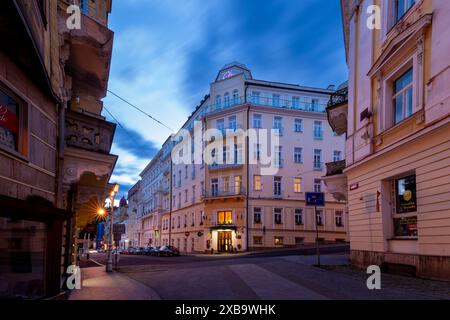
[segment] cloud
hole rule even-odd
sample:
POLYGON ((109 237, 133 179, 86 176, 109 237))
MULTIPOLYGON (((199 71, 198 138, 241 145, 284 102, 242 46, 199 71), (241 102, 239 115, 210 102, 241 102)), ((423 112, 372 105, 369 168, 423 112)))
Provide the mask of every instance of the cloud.
MULTIPOLYGON (((115 31, 114 47, 109 89, 136 105, 177 131, 209 89, 210 85, 221 66, 232 61, 244 63, 251 69, 255 78, 321 87, 340 83, 347 80, 339 1, 302 0, 298 1, 273 0, 269 1, 251 0, 206 1, 202 0, 181 1, 177 0, 130 0, 114 2, 109 26, 115 31)), ((120 156, 113 176, 124 184, 134 184, 140 172, 171 132, 113 96, 105 98, 105 105, 127 129, 128 134, 118 127, 113 149, 120 156)))

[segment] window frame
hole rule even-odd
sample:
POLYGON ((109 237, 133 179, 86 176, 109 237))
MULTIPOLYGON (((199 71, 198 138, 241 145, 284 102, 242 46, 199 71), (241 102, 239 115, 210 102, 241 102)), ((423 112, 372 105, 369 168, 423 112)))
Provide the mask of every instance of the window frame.
POLYGON ((0 80, 0 90, 6 95, 13 99, 17 103, 18 113, 18 124, 17 145, 17 149, 11 149, 0 145, 0 150, 22 160, 28 161, 29 155, 29 111, 30 105, 21 96, 11 89, 5 84, 0 80))

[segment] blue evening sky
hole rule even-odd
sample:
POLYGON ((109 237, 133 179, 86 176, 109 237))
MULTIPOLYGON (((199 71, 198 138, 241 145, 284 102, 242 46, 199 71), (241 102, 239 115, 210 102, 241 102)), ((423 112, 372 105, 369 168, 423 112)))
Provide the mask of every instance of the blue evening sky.
MULTIPOLYGON (((110 27, 115 33, 113 56, 109 85, 109 89, 137 105, 177 131, 195 107, 209 90, 209 86, 222 66, 233 61, 238 61, 247 65, 252 71, 254 78, 312 86, 326 87, 330 84, 338 85, 347 80, 347 76, 339 0, 113 0, 113 9, 110 18, 110 27)), ((105 105, 126 129, 117 128, 112 151, 120 156, 111 181, 121 183, 121 196, 139 179, 139 174, 171 132, 125 104, 110 94, 105 100, 105 105)), ((108 120, 115 122, 105 111, 108 120)))

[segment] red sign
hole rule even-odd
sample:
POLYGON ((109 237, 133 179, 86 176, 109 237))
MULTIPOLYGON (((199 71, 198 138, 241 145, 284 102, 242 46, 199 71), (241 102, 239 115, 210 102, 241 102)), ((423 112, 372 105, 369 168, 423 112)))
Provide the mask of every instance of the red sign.
POLYGON ((18 133, 18 121, 17 116, 13 113, 10 112, 6 106, 0 105, 0 125, 10 131, 14 133, 18 133))

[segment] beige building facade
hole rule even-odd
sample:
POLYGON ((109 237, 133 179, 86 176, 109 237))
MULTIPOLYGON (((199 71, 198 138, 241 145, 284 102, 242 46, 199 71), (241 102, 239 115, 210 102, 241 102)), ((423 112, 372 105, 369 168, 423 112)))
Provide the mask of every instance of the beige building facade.
MULTIPOLYGON (((347 215, 345 211, 345 203, 335 200, 330 194, 326 194, 326 206, 318 209, 316 218, 313 209, 305 205, 305 192, 325 192, 322 177, 325 173, 325 163, 343 159, 345 138, 334 135, 327 121, 325 107, 334 88, 323 89, 255 80, 247 67, 238 63, 233 63, 222 68, 210 86, 210 91, 172 140, 172 158, 170 180, 170 211, 161 215, 157 225, 161 233, 161 244, 175 246, 183 252, 229 252, 293 246, 316 241, 316 222, 321 242, 345 242, 347 238, 347 215), (249 129, 260 137, 266 131, 270 135, 273 131, 278 144, 269 135, 266 141, 250 139, 249 129), (266 172, 268 165, 261 160, 270 155, 274 171, 266 172)), ((159 153, 146 170, 158 165, 159 153)), ((147 194, 144 201, 156 201, 157 197, 147 194)), ((143 225, 144 234, 150 230, 148 225, 143 225)), ((148 243, 147 237, 140 244, 148 243)), ((159 176, 155 181, 162 181, 159 176)))
POLYGON ((330 102, 328 113, 330 124, 338 134, 347 134, 345 170, 326 178, 327 184, 336 195, 343 195, 348 199, 351 257, 354 264, 365 267, 371 264, 381 265, 387 270, 403 270, 422 277, 450 280, 450 122, 450 40, 448 36, 450 2, 426 0, 416 1, 404 1, 366 0, 362 1, 342 1, 348 66, 349 70, 348 101, 345 90, 336 93, 330 102), (379 5, 381 16, 381 29, 368 29, 366 12, 371 5, 379 5))

